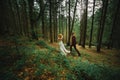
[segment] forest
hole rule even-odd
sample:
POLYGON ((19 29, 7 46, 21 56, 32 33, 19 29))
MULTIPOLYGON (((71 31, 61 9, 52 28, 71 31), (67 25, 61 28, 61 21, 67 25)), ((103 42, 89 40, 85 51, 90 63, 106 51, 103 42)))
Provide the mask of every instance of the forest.
POLYGON ((120 0, 1 0, 0 3, 0 80, 120 80, 120 22, 120 0))

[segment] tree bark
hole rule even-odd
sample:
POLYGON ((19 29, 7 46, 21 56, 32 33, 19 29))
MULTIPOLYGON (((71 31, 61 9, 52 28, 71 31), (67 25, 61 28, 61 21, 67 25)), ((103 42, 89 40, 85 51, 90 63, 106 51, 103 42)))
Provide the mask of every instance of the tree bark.
POLYGON ((73 30, 75 18, 76 10, 78 0, 76 0, 75 6, 74 9, 73 19, 71 28, 70 33, 70 37, 71 35, 73 30))
POLYGON ((118 3, 116 8, 115 9, 114 17, 113 20, 111 32, 109 39, 109 42, 107 46, 109 50, 111 48, 112 50, 113 44, 113 38, 114 36, 113 35, 115 31, 114 28, 115 30, 117 19, 120 7, 120 0, 118 0, 118 3))
POLYGON ((29 6, 29 11, 30 21, 31 29, 31 33, 32 39, 38 39, 35 33, 34 29, 34 25, 33 14, 33 10, 34 0, 28 0, 29 6))
POLYGON ((52 30, 52 7, 51 0, 49 0, 50 6, 50 10, 49 8, 50 12, 49 10, 50 19, 49 17, 50 24, 49 26, 50 28, 50 42, 53 43, 53 37, 52 33, 53 35, 52 30))
POLYGON ((93 7, 92 20, 91 28, 90 35, 90 39, 89 44, 89 48, 91 48, 92 36, 93 30, 94 20, 94 16, 95 4, 95 0, 93 2, 93 7))
POLYGON ((97 48, 97 52, 100 52, 102 40, 103 33, 104 29, 106 16, 108 3, 108 0, 106 0, 104 4, 104 0, 103 3, 103 13, 101 21, 101 27, 99 35, 97 48))
MULTIPOLYGON (((80 24, 80 32, 79 36, 80 34, 79 45, 81 45, 82 41, 82 23, 83 19, 82 21, 83 17, 82 19, 83 15, 82 17, 83 13, 82 15, 82 10, 80 10, 80 19, 81 17, 80 24)), ((81 1, 81 5, 80 3, 81 9, 83 9, 82 2, 82 0, 81 1)))
MULTIPOLYGON (((44 19, 44 14, 45 16, 44 12, 45 8, 45 4, 44 4, 43 0, 40 0, 39 3, 40 3, 40 7, 41 11, 40 11, 39 15, 41 15, 42 27, 42 37, 44 40, 45 32, 45 26, 44 22, 45 24, 44 19)), ((39 16, 39 18, 40 18, 40 17, 39 16)), ((39 20, 39 19, 38 18, 38 20, 39 20)))
POLYGON ((67 44, 69 47, 70 43, 70 28, 71 26, 70 21, 71 23, 70 17, 71 19, 70 13, 71 9, 70 11, 70 0, 69 1, 69 13, 67 14, 69 14, 68 27, 68 43, 67 44))
POLYGON ((84 26, 83 32, 84 32, 83 36, 82 47, 85 48, 86 35, 87 23, 87 16, 88 4, 88 0, 86 0, 85 6, 86 5, 85 13, 84 26))

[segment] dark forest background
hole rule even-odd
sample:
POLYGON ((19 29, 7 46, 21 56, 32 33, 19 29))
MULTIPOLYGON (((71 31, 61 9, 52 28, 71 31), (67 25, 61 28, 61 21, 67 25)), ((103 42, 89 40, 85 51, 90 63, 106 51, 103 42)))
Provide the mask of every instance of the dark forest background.
POLYGON ((89 1, 87 0, 75 0, 69 1, 59 0, 13 0, 15 1, 9 0, 2 0, 0 4, 0 24, 1 22, 0 31, 1 35, 16 36, 24 36, 29 38, 30 39, 34 39, 39 40, 37 39, 42 38, 52 43, 57 41, 57 35, 60 33, 64 34, 64 40, 69 46, 70 41, 69 40, 71 32, 73 31, 76 33, 79 44, 85 47, 86 44, 90 46, 93 44, 97 47, 97 51, 100 51, 101 45, 107 46, 109 48, 120 48, 120 31, 119 33, 120 27, 119 28, 120 22, 119 23, 120 14, 119 16, 120 11, 119 0, 113 1, 115 0, 108 0, 104 1, 100 0, 94 0, 94 2, 93 3, 89 3, 89 1), (80 5, 81 3, 81 6, 85 6, 80 10, 80 16, 76 15, 76 6, 80 5), (93 9, 91 10, 92 14, 91 16, 86 16, 89 14, 88 10, 89 8, 88 4, 92 4, 93 4, 93 9), (95 7, 100 6, 101 4, 101 7, 95 11, 95 7), (65 5, 63 5, 63 1, 65 2, 65 5))
POLYGON ((62 80, 115 80, 119 80, 120 72, 120 14, 120 0, 0 0, 0 80, 57 80, 55 79, 62 80), (75 32, 77 41, 77 47, 80 52, 82 56, 77 58, 75 50, 71 55, 68 55, 67 57, 60 55, 58 48, 58 42, 57 37, 59 33, 62 33, 64 37, 63 40, 66 48, 69 49, 70 43, 70 37, 73 31, 75 32))

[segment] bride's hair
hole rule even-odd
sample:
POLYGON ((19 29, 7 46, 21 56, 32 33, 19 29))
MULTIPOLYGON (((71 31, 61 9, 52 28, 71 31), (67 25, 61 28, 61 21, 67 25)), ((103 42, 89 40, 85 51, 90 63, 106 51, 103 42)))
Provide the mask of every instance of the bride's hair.
POLYGON ((58 39, 62 39, 63 37, 63 35, 62 34, 58 34, 58 39))

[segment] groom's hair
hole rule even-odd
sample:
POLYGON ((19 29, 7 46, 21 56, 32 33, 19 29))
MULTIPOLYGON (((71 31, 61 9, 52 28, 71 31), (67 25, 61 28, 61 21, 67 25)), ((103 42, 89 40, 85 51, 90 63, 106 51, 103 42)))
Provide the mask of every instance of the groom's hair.
POLYGON ((72 36, 73 35, 76 33, 72 32, 72 36))

